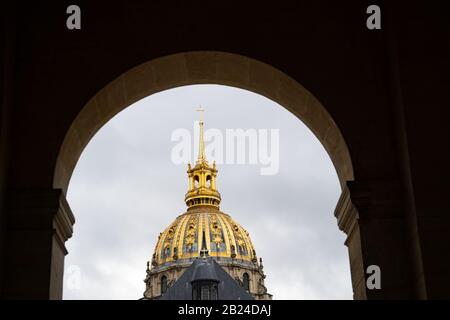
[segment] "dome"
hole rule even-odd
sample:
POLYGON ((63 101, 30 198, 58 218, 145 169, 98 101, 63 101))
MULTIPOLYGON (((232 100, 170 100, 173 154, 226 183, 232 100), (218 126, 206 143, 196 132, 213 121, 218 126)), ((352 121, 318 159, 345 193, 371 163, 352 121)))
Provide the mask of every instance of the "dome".
POLYGON ((184 263, 189 264, 196 258, 200 256, 203 231, 205 235, 206 245, 210 256, 215 258, 219 263, 233 261, 245 264, 252 264, 257 261, 255 251, 247 231, 230 217, 228 214, 222 212, 217 209, 204 206, 194 208, 179 216, 161 233, 157 242, 153 258, 153 267, 167 267, 175 264, 179 265, 184 263))

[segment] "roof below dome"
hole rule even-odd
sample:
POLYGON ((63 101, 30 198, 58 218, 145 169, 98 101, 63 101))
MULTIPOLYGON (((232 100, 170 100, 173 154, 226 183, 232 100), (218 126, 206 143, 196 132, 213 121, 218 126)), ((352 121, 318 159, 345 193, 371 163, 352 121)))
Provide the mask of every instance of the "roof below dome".
POLYGON ((253 300, 254 298, 240 286, 211 256, 207 258, 199 258, 194 260, 191 265, 182 275, 167 291, 161 298, 161 300, 192 300, 192 280, 199 265, 203 265, 201 269, 208 269, 203 271, 208 274, 214 274, 217 276, 218 288, 218 299, 223 300, 253 300))
POLYGON ((197 262, 194 268, 192 277, 191 282, 196 281, 204 280, 213 281, 219 281, 219 279, 212 264, 213 264, 212 259, 202 258, 197 262))

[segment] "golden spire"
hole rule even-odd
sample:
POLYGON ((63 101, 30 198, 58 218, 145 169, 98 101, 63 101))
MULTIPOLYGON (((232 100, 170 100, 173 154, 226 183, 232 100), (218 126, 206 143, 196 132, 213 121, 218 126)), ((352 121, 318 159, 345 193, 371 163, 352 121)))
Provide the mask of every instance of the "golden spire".
POLYGON ((204 127, 203 117, 203 113, 205 110, 200 106, 195 110, 199 112, 200 112, 199 131, 199 147, 198 158, 197 162, 201 162, 206 161, 204 146, 204 130, 203 125, 204 127))
POLYGON ((216 181, 217 171, 215 161, 212 167, 210 167, 205 155, 204 134, 204 126, 203 115, 204 109, 200 106, 195 110, 200 112, 199 131, 199 147, 198 158, 194 167, 193 168, 189 163, 187 172, 189 179, 189 186, 187 194, 186 192, 185 202, 189 208, 199 206, 212 206, 218 208, 221 200, 220 194, 216 188, 216 181))

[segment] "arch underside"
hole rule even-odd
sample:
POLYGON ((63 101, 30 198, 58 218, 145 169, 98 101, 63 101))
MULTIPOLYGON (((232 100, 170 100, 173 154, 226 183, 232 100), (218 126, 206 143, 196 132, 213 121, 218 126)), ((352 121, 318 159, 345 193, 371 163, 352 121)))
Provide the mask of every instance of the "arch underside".
POLYGON ((67 132, 56 161, 53 186, 66 192, 72 173, 83 150, 98 130, 115 115, 135 102, 155 93, 180 86, 199 84, 216 84, 236 87, 260 94, 280 104, 305 123, 321 142, 328 153, 334 165, 342 188, 346 182, 353 179, 353 171, 351 159, 347 146, 339 129, 329 114, 316 97, 289 76, 268 65, 253 59, 239 55, 221 52, 202 51, 175 54, 149 61, 126 72, 111 82, 90 99, 78 115, 67 132))

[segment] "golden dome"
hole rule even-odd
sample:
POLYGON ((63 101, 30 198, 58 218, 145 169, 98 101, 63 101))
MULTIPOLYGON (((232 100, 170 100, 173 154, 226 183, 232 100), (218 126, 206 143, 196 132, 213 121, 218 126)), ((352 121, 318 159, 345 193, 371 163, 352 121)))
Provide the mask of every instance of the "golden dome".
MULTIPOLYGON (((195 258, 200 256, 202 241, 204 235, 207 248, 210 256, 215 257, 219 263, 234 263, 252 265, 257 263, 257 257, 249 236, 248 232, 244 229, 228 215, 219 210, 221 197, 216 187, 217 171, 215 161, 211 167, 205 157, 203 131, 203 116, 199 122, 200 130, 198 158, 194 167, 189 164, 187 172, 189 184, 188 191, 185 196, 185 202, 188 207, 187 212, 179 216, 159 236, 152 259, 152 268, 157 269, 173 266, 181 266, 190 264, 195 258)), ((199 111, 204 111, 200 107, 199 111)))
POLYGON ((243 228, 228 215, 214 208, 204 206, 200 207, 192 208, 189 211, 177 217, 174 222, 167 227, 164 232, 160 234, 155 250, 152 263, 154 267, 167 267, 175 264, 177 265, 190 264, 195 258, 200 256, 203 234, 204 234, 209 255, 216 258, 218 262, 229 262, 233 261, 237 263, 252 264, 257 261, 255 251, 247 231, 243 228))

